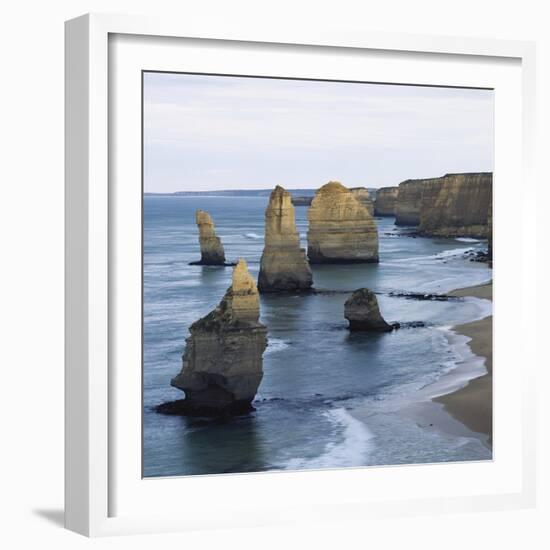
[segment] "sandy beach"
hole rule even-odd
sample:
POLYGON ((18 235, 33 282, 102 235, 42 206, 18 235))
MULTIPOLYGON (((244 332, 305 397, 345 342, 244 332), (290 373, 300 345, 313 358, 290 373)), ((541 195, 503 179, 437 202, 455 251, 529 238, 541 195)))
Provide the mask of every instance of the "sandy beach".
MULTIPOLYGON (((422 428, 429 431, 433 430, 461 437, 477 438, 485 447, 492 449, 492 314, 482 319, 460 325, 455 325, 448 331, 450 342, 464 358, 463 362, 436 382, 418 391, 418 400, 394 411, 399 415, 414 420, 422 428)), ((492 301, 492 282, 448 292, 449 296, 481 298, 492 301)), ((370 412, 369 407, 361 406, 350 412, 354 417, 368 425, 370 412)))
MULTIPOLYGON (((446 411, 472 431, 487 436, 489 446, 492 440, 492 315, 483 319, 453 327, 453 331, 471 339, 468 344, 475 355, 485 358, 485 366, 488 372, 483 376, 473 379, 464 387, 454 392, 435 398, 434 401, 441 403, 446 411)), ((448 294, 453 296, 466 297, 474 297, 492 300, 492 283, 486 284, 454 291, 448 294)))
MULTIPOLYGON (((403 408, 399 413, 405 416, 415 418, 417 423, 425 429, 440 431, 458 436, 477 437, 487 448, 492 448, 492 315, 482 319, 452 327, 449 337, 455 346, 466 347, 467 355, 465 362, 433 384, 424 388, 418 393, 419 400, 403 408), (464 377, 470 378, 463 386, 464 377)), ((452 291, 447 295, 461 297, 473 297, 492 301, 492 282, 452 291)), ((357 416, 364 419, 364 415, 357 416)))

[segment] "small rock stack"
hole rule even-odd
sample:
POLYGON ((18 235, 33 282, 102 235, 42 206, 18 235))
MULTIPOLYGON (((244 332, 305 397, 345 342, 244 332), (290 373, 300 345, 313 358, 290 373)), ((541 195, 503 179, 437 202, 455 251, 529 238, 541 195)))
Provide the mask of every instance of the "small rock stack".
POLYGON ((344 310, 345 317, 349 322, 349 330, 354 331, 390 332, 394 328, 384 320, 380 312, 376 296, 373 292, 366 288, 362 288, 355 291, 345 303, 344 310))
POLYGON ((225 265, 225 254, 223 246, 220 239, 216 234, 213 221, 210 215, 206 211, 198 210, 196 213, 196 223, 199 229, 199 239, 201 254, 201 261, 192 263, 196 265, 225 265))

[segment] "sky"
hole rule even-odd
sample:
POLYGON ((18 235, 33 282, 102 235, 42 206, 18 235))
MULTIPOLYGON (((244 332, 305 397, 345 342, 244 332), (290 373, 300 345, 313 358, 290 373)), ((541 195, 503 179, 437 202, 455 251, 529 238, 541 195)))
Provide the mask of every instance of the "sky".
POLYGON ((381 187, 395 185, 409 178, 438 177, 446 173, 493 171, 493 91, 396 85, 157 73, 144 73, 144 192, 161 192, 271 188, 278 184, 286 188, 316 188, 333 179, 349 187, 381 187))

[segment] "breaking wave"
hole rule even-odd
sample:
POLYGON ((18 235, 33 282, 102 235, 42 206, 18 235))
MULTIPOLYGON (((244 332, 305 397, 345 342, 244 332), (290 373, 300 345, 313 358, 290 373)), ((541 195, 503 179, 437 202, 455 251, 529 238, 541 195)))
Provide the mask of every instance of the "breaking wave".
POLYGON ((454 239, 456 240, 456 241, 468 243, 475 243, 482 242, 478 239, 463 237, 458 237, 454 239))
POLYGON ((286 341, 274 338, 269 338, 268 342, 268 346, 264 353, 264 355, 278 352, 289 347, 290 344, 286 341))
POLYGON ((365 457, 372 448, 372 441, 373 435, 366 425, 354 417, 344 407, 327 411, 323 414, 335 427, 340 428, 343 437, 341 441, 328 443, 320 456, 311 458, 293 458, 285 465, 285 469, 316 469, 346 467, 365 463, 365 457))
POLYGON ((391 261, 391 263, 410 263, 416 261, 425 261, 440 260, 444 260, 461 257, 468 252, 476 250, 474 247, 462 247, 453 249, 445 250, 436 254, 425 256, 420 256, 403 258, 391 261))

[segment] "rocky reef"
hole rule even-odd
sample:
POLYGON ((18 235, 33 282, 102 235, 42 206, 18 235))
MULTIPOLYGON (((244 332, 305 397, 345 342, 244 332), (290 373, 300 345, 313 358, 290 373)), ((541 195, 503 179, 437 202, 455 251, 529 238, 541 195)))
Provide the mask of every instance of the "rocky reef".
POLYGON ((421 201, 420 220, 418 228, 419 234, 427 236, 488 238, 490 232, 489 225, 489 211, 492 200, 492 173, 462 173, 460 174, 448 174, 440 178, 424 180, 421 201))
POLYGON ((196 221, 199 231, 199 239, 201 254, 201 260, 193 263, 190 265, 225 265, 225 254, 223 246, 220 239, 216 234, 213 221, 210 215, 206 212, 201 210, 196 210, 196 221))
POLYGON ((361 203, 366 207, 372 217, 374 214, 374 203, 371 197, 367 188, 363 187, 358 187, 354 188, 350 188, 350 190, 361 203))
POLYGON ((170 383, 185 392, 185 400, 177 402, 179 414, 202 415, 212 415, 237 414, 251 410, 251 405, 263 376, 263 363, 262 356, 267 344, 267 329, 259 320, 260 307, 258 290, 244 260, 240 259, 233 271, 232 284, 217 307, 207 315, 191 325, 184 352, 181 372, 170 383))
POLYGON ((376 296, 373 292, 366 288, 362 288, 355 291, 345 302, 344 311, 345 317, 349 323, 349 329, 352 331, 362 331, 385 332, 392 331, 394 327, 385 321, 380 312, 376 296))
POLYGON ((280 291, 303 290, 311 288, 312 284, 312 274, 304 249, 300 248, 300 241, 295 222, 295 213, 290 193, 280 186, 276 186, 271 194, 268 206, 265 212, 265 231, 264 248, 261 259, 258 281, 259 291, 263 293, 280 291))
POLYGON ((425 180, 421 179, 415 180, 407 180, 399 184, 398 189, 397 202, 395 207, 396 225, 418 225, 420 222, 420 215, 422 200, 422 193, 425 180))
POLYGON ((355 263, 378 262, 378 236, 376 224, 373 217, 368 210, 356 197, 352 192, 339 182, 329 182, 320 188, 317 192, 308 211, 309 228, 308 233, 308 256, 311 264, 344 263, 355 263))
POLYGON ((396 185, 392 187, 386 187, 378 189, 374 205, 374 214, 377 216, 395 216, 395 213, 399 189, 396 185))

